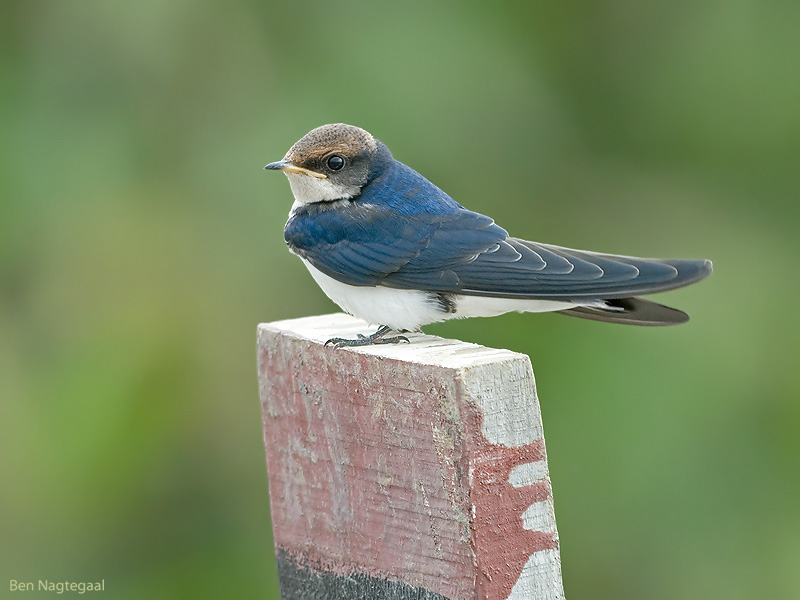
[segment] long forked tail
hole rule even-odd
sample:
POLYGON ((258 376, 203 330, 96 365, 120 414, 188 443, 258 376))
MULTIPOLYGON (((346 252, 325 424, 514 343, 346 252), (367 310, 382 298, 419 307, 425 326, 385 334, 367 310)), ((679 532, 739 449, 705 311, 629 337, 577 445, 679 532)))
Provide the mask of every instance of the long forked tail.
POLYGON ((606 307, 592 306, 583 306, 557 312, 570 316, 612 323, 646 326, 660 326, 681 324, 689 321, 689 315, 682 311, 639 297, 630 297, 604 300, 606 307))

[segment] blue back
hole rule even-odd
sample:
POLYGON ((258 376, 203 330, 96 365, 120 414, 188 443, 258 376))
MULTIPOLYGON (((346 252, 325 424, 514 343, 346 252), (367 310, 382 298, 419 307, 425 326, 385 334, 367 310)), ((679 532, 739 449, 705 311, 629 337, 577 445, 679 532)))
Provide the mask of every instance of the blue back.
POLYGON ((484 251, 507 237, 507 233, 489 218, 465 209, 437 187, 413 170, 398 161, 392 161, 365 187, 360 195, 352 199, 306 205, 297 209, 286 224, 284 236, 290 248, 323 272, 340 281, 359 286, 387 283, 385 279, 400 270, 420 273, 454 266, 484 251))

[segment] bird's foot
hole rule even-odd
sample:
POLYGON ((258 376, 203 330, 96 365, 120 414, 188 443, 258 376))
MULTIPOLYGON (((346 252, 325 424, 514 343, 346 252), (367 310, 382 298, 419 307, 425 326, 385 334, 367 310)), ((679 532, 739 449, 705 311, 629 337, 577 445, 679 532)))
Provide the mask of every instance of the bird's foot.
POLYGON ((345 347, 355 347, 382 344, 396 344, 402 342, 410 343, 409 339, 403 335, 388 337, 384 337, 392 330, 387 326, 381 326, 375 333, 369 336, 358 334, 356 339, 338 338, 332 338, 326 341, 325 345, 332 345, 336 348, 345 347))

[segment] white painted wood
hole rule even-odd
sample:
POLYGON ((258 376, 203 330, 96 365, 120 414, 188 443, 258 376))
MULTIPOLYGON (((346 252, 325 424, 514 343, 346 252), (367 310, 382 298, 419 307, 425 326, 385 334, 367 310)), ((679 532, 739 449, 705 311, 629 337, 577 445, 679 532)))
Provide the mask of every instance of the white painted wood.
POLYGON ((533 554, 526 564, 521 575, 507 600, 564 600, 563 586, 561 582, 560 555, 558 550, 546 550, 533 554))
MULTIPOLYGON (((390 357, 413 363, 432 365, 461 369, 503 361, 529 360, 526 355, 507 350, 490 348, 457 340, 447 339, 422 333, 404 333, 411 343, 390 344, 339 349, 343 351, 390 357)), ((376 327, 344 313, 315 316, 274 322, 260 327, 270 327, 284 330, 288 335, 295 335, 322 343, 333 337, 354 338, 359 334, 369 335, 375 332, 376 327)))

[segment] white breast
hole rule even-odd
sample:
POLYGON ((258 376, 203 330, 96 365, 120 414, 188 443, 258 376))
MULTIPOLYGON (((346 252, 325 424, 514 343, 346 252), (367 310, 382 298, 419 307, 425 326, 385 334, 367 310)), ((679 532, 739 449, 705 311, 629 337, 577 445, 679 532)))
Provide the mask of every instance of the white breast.
POLYGON ((397 330, 417 331, 423 325, 441 321, 455 315, 447 315, 433 295, 424 291, 396 289, 380 286, 353 286, 338 281, 326 275, 303 259, 304 263, 314 279, 328 297, 348 313, 374 325, 386 325, 397 330))

